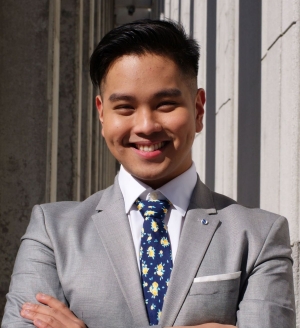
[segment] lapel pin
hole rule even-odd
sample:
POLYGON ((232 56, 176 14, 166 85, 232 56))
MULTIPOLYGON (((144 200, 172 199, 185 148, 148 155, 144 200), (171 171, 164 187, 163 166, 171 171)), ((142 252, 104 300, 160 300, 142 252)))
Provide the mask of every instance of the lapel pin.
POLYGON ((202 219, 201 222, 203 225, 208 225, 208 221, 206 219, 202 219))

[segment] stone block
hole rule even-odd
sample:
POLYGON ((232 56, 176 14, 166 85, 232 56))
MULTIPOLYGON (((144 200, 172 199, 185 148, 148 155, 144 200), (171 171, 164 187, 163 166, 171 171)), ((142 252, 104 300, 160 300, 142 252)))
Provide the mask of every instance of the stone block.
POLYGON ((206 0, 194 0, 194 11, 190 14, 194 16, 193 37, 197 40, 200 46, 200 59, 199 63, 198 82, 198 87, 206 89, 206 53, 207 49, 206 45, 207 29, 206 27, 207 23, 207 9, 206 0))
POLYGON ((224 131, 225 133, 224 120, 224 114, 223 116, 224 111, 220 111, 216 116, 216 143, 215 164, 215 191, 220 193, 224 193, 225 188, 224 187, 224 140, 225 136, 224 131), (220 137, 224 135, 224 138, 220 137))
MULTIPOLYGON (((207 27, 206 29, 207 21, 207 11, 206 0, 194 0, 194 8, 190 15, 194 15, 193 37, 197 40, 200 46, 200 52, 199 69, 197 83, 198 81, 198 87, 205 89, 206 87, 206 37, 207 27)), ((205 122, 206 114, 204 117, 204 127, 200 134, 196 136, 193 146, 192 155, 198 172, 202 180, 205 181, 205 163, 206 141, 206 126, 205 122)))
POLYGON ((262 0, 262 33, 261 40, 262 38, 261 49, 261 56, 262 58, 266 55, 268 47, 269 47, 268 42, 268 0, 262 0))
POLYGON ((24 233, 28 224, 32 208, 34 204, 45 202, 47 151, 47 128, 48 120, 47 87, 48 39, 48 13, 49 1, 43 0, 29 1, 0 1, 0 70, 1 74, 0 85, 0 147, 1 151, 0 162, 0 273, 1 280, 0 289, 0 322, 2 315, 5 299, 15 258, 20 242, 20 238, 24 233))
POLYGON ((298 200, 300 189, 299 167, 300 157, 300 92, 300 61, 299 24, 292 26, 282 38, 281 63, 282 70, 281 73, 281 96, 280 131, 280 186, 279 190, 280 194, 280 214, 285 216, 289 219, 292 243, 299 241, 299 209, 300 205, 298 200))
POLYGON ((284 33, 289 27, 292 23, 296 22, 300 23, 299 21, 300 19, 300 1, 298 0, 290 0, 288 1, 282 0, 282 20, 281 33, 284 33))
POLYGON ((76 98, 70 95, 76 95, 76 76, 74 55, 76 52, 76 36, 73 32, 77 27, 78 23, 77 12, 77 5, 71 0, 66 0, 61 3, 60 50, 60 75, 59 108, 58 156, 57 187, 57 200, 60 201, 72 200, 73 194, 73 172, 74 168, 73 147, 73 143, 75 139, 74 133, 75 129, 74 124, 74 118, 76 114, 76 98))
POLYGON ((165 19, 171 18, 170 17, 171 14, 170 13, 171 0, 165 0, 164 5, 164 15, 165 19))
POLYGON ((265 58, 262 62, 262 90, 261 117, 261 192, 260 207, 264 209, 277 213, 279 212, 279 191, 280 169, 280 117, 281 109, 280 110, 281 97, 281 38, 270 50, 265 58))
POLYGON ((187 34, 190 34, 190 15, 193 13, 190 13, 190 10, 191 0, 180 1, 181 8, 180 13, 181 14, 180 21, 184 28, 187 34))
POLYGON ((238 63, 237 50, 237 43, 238 27, 237 12, 238 8, 237 1, 233 0, 225 0, 227 1, 217 2, 217 29, 216 72, 216 157, 215 190, 230 197, 236 198, 236 192, 237 188, 236 181, 237 169, 236 164, 237 156, 237 144, 236 140, 237 134, 237 106, 236 102, 237 82, 237 67, 238 63))
POLYGON ((294 243, 296 244, 292 244, 292 257, 294 262, 293 265, 293 269, 294 287, 295 293, 296 313, 296 327, 298 328, 300 325, 300 320, 299 311, 300 301, 299 296, 300 286, 299 282, 300 278, 299 270, 300 266, 299 263, 299 259, 300 251, 299 253, 300 246, 299 242, 294 243))
POLYGON ((266 33, 267 37, 267 47, 269 48, 281 34, 282 18, 282 0, 265 0, 267 3, 265 10, 266 8, 266 17, 264 14, 264 19, 268 20, 267 21, 267 29, 266 33))
POLYGON ((172 20, 179 21, 179 0, 170 0, 171 5, 170 8, 170 15, 171 15, 170 17, 172 20))
POLYGON ((192 157, 196 167, 196 169, 202 181, 205 182, 205 130, 203 129, 201 133, 197 134, 194 141, 192 149, 192 157))

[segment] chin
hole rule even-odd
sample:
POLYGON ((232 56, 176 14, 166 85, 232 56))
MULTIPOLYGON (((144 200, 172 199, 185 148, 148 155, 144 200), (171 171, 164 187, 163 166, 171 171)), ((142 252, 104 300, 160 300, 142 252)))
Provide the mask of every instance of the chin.
POLYGON ((154 189, 156 189, 160 187, 172 179, 164 172, 147 172, 147 173, 147 175, 145 171, 141 172, 128 172, 137 179, 141 181, 154 189))

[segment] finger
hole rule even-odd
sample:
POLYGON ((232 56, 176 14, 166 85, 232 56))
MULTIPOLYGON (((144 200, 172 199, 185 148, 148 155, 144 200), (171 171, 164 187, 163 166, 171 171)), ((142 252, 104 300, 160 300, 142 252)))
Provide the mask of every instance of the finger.
POLYGON ((58 301, 54 298, 47 295, 45 304, 49 300, 51 304, 56 306, 56 308, 52 308, 51 306, 47 306, 38 304, 27 303, 23 304, 22 309, 21 315, 31 320, 40 319, 50 325, 48 327, 67 327, 82 328, 86 325, 80 320, 62 303, 58 301))
POLYGON ((66 305, 55 298, 49 295, 41 293, 36 294, 36 298, 39 302, 49 306, 51 308, 56 310, 60 312, 72 320, 76 321, 78 319, 66 305))
POLYGON ((51 316, 40 313, 35 312, 27 309, 22 309, 21 312, 21 316, 27 319, 32 320, 35 326, 39 328, 68 328, 55 318, 51 317, 51 316))
POLYGON ((84 328, 86 327, 84 323, 75 317, 75 320, 72 320, 56 310, 42 305, 27 303, 23 305, 21 312, 21 316, 27 319, 32 320, 35 326, 39 328, 84 328))
MULTIPOLYGON (((55 309, 53 309, 47 306, 36 304, 29 303, 25 303, 22 307, 21 315, 26 318, 31 320, 35 322, 35 321, 39 319, 45 323, 50 327, 56 328, 57 327, 64 327, 74 323, 74 321, 66 316, 61 312, 55 309)), ((43 328, 43 323, 42 326, 43 328)))

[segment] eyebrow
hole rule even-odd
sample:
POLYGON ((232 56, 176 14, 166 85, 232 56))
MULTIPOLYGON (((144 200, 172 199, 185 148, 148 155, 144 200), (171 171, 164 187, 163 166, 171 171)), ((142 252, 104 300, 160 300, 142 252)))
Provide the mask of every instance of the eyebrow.
POLYGON ((134 98, 136 97, 125 94, 118 93, 114 93, 110 95, 109 100, 113 102, 118 101, 122 101, 120 100, 127 101, 131 101, 136 99, 134 98))
MULTIPOLYGON (((172 89, 165 89, 161 90, 154 94, 154 98, 173 97, 178 97, 182 95, 182 93, 179 89, 175 88, 170 88, 172 89)), ((109 100, 112 102, 121 101, 132 101, 136 99, 135 97, 128 94, 116 93, 114 93, 109 96, 109 100)))
POLYGON ((164 89, 158 92, 154 95, 155 98, 170 97, 178 97, 182 95, 181 91, 179 89, 175 88, 170 88, 172 89, 164 89))

